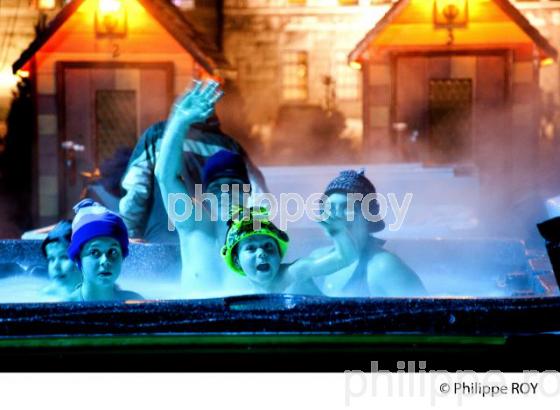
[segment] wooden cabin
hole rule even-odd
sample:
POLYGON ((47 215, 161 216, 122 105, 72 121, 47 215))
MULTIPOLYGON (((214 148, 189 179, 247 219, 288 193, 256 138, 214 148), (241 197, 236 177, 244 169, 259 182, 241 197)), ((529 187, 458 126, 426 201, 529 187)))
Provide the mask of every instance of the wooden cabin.
POLYGON ((227 63, 215 45, 197 32, 183 14, 166 0, 74 0, 65 6, 43 32, 39 34, 13 65, 13 71, 31 77, 36 105, 36 139, 34 156, 33 207, 36 223, 48 223, 69 214, 85 182, 83 175, 94 171, 121 146, 133 147, 142 131, 155 122, 166 118, 172 102, 195 77, 219 76, 219 69, 227 69, 227 63))
POLYGON ((362 95, 363 103, 364 149, 369 159, 375 160, 377 153, 392 152, 397 159, 432 164, 467 162, 477 164, 483 175, 502 175, 517 181, 537 162, 539 107, 540 98, 539 81, 540 67, 555 62, 557 51, 508 0, 399 0, 349 53, 349 64, 361 68, 363 81, 362 95))

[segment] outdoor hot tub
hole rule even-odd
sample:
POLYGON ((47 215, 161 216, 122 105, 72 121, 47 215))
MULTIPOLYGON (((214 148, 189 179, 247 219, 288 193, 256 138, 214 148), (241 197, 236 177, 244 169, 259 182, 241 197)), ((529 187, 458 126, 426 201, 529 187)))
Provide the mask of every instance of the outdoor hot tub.
MULTIPOLYGON (((551 270, 536 270, 532 258, 528 255, 523 241, 511 239, 442 238, 422 239, 391 239, 386 242, 385 248, 400 256, 421 278, 430 295, 436 297, 481 297, 552 296, 557 292, 551 270)), ((136 291, 149 300, 181 299, 180 280, 180 261, 178 245, 164 244, 143 244, 131 243, 130 254, 123 264, 123 270, 118 282, 124 288, 136 291)), ((47 285, 46 260, 40 250, 40 241, 2 240, 0 244, 0 303, 24 303, 53 301, 41 293, 41 288, 47 285)), ((290 261, 308 254, 318 247, 329 245, 329 240, 317 229, 290 229, 291 246, 285 260, 290 261)))
MULTIPOLYGON (((180 300, 178 251, 174 246, 132 244, 129 258, 124 262, 121 284, 146 296, 148 301, 121 303, 56 303, 34 300, 45 282, 45 264, 37 241, 0 241, 1 264, 12 272, 2 272, 0 315, 0 366, 1 370, 161 370, 236 371, 321 370, 370 369, 371 361, 377 361, 388 370, 394 370, 395 363, 402 360, 427 361, 427 369, 519 370, 556 368, 559 360, 555 353, 560 338, 560 301, 551 271, 535 271, 522 242, 513 240, 411 240, 390 240, 386 246, 395 251, 419 273, 433 297, 423 298, 334 298, 299 295, 242 295, 234 297, 202 300, 180 300)), ((296 240, 305 249, 305 237, 296 240)))

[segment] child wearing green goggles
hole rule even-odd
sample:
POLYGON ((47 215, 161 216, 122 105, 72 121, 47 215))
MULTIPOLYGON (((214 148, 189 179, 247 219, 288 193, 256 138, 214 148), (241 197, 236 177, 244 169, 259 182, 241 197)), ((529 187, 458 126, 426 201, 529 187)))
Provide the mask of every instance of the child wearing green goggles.
POLYGON ((334 241, 335 247, 332 252, 320 257, 308 256, 289 264, 280 262, 287 252, 289 240, 287 233, 277 228, 269 219, 265 208, 253 208, 245 209, 241 208, 233 212, 232 216, 228 223, 229 227, 224 245, 221 252, 227 266, 233 271, 247 278, 252 285, 255 292, 262 293, 294 292, 297 287, 313 277, 327 275, 345 267, 357 260, 358 256, 356 247, 345 228, 342 220, 334 219, 327 219, 323 224, 329 235, 334 241))
MULTIPOLYGON (((181 147, 190 127, 196 123, 203 123, 213 112, 215 105, 223 94, 215 81, 196 82, 192 88, 177 101, 168 121, 162 140, 158 161, 155 168, 155 174, 168 215, 178 233, 181 249, 182 273, 181 279, 184 295, 188 298, 222 297, 257 292, 292 292, 292 286, 305 282, 319 291, 308 279, 314 276, 330 274, 347 266, 358 259, 357 250, 343 222, 335 218, 325 222, 325 226, 336 247, 320 257, 312 256, 300 259, 290 265, 280 263, 288 244, 287 234, 277 229, 266 217, 260 218, 261 225, 255 228, 250 224, 234 219, 227 226, 226 222, 232 203, 245 204, 245 195, 234 194, 234 188, 247 184, 247 173, 243 165, 230 154, 217 152, 207 160, 203 170, 203 193, 216 198, 215 205, 188 191, 184 180, 185 170, 181 147), (226 263, 220 257, 220 250, 225 238, 226 245, 222 253, 226 263), (229 268, 244 275, 232 274, 229 268)), ((252 220, 258 215, 263 216, 264 211, 252 209, 247 219, 252 220)), ((306 289, 292 293, 308 293, 306 289)))

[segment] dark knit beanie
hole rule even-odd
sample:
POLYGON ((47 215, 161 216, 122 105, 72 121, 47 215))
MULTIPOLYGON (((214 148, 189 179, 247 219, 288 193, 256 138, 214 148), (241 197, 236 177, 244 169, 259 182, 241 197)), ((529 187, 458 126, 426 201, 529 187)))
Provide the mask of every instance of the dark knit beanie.
MULTIPOLYGON (((364 196, 376 193, 376 189, 372 183, 364 174, 364 170, 359 171, 351 170, 345 170, 340 172, 340 174, 329 183, 325 190, 325 195, 329 196, 334 193, 344 193, 342 194, 358 193, 364 196)), ((383 220, 378 221, 370 221, 370 232, 379 232, 385 228, 385 224, 383 220)), ((370 214, 375 215, 379 213, 379 205, 376 199, 370 202, 370 214)))
POLYGON ((72 235, 70 244, 68 250, 68 254, 71 260, 77 262, 82 248, 88 241, 98 237, 111 237, 117 240, 121 247, 123 257, 127 257, 129 250, 129 241, 127 229, 121 217, 115 213, 110 211, 98 203, 90 199, 84 199, 73 207, 76 214, 72 224, 72 235))
POLYGON ((233 152, 225 150, 221 150, 208 158, 203 168, 202 177, 203 189, 205 190, 210 183, 220 178, 229 178, 241 180, 245 185, 250 183, 246 166, 242 156, 233 152))

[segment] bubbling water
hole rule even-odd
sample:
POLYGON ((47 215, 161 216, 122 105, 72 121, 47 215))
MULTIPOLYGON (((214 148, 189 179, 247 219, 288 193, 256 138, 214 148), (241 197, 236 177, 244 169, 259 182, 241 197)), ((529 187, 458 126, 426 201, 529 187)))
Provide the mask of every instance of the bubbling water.
POLYGON ((33 303, 54 302, 58 301, 56 297, 47 294, 41 291, 50 283, 46 278, 41 278, 19 275, 17 276, 7 277, 0 280, 0 302, 5 303, 33 303))
MULTIPOLYGON (((49 280, 45 278, 40 278, 20 275, 22 276, 7 277, 0 280, 0 303, 43 303, 62 302, 61 298, 44 292, 45 288, 50 284, 49 280)), ((151 281, 149 282, 132 278, 117 282, 119 286, 127 290, 132 290, 138 292, 147 300, 168 300, 181 299, 180 285, 177 283, 165 281, 163 282, 151 281)))

